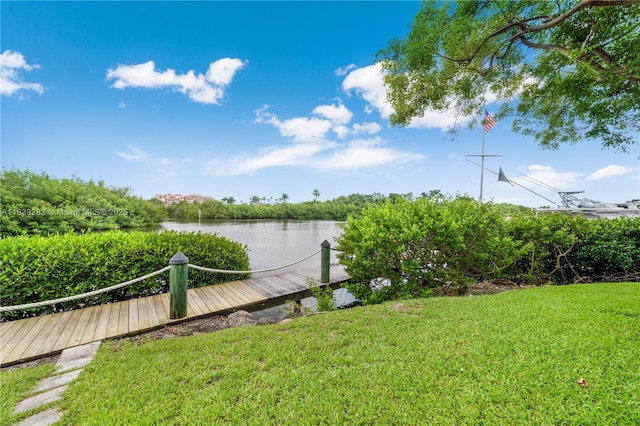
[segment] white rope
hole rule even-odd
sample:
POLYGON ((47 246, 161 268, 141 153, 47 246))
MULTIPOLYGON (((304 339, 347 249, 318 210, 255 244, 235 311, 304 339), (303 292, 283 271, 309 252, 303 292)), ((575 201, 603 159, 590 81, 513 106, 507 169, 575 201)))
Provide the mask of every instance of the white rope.
POLYGON ((189 267, 200 271, 218 273, 236 274, 259 273, 272 271, 285 268, 294 265, 303 261, 319 253, 322 249, 318 249, 317 251, 303 258, 285 265, 280 266, 266 269, 256 270, 240 271, 224 270, 207 268, 191 264, 188 264, 189 267))
POLYGON ((105 288, 86 293, 48 301, 37 302, 28 304, 10 306, 6 307, 0 307, 0 312, 4 312, 45 306, 72 301, 88 297, 97 295, 124 287, 144 280, 160 274, 169 270, 170 266, 163 267, 164 268, 141 277, 136 278, 129 281, 125 282, 105 288))

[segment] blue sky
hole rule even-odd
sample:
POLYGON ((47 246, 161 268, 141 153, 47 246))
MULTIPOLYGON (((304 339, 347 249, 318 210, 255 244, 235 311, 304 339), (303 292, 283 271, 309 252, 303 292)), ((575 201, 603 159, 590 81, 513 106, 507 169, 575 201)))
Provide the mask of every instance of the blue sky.
MULTIPOLYGON (((130 186, 135 194, 148 199, 157 193, 198 193, 219 199, 231 196, 246 203, 253 195, 276 199, 286 192, 290 202, 309 201, 318 188, 321 201, 354 193, 419 193, 437 189, 449 194, 464 193, 478 197, 481 171, 464 156, 480 153, 483 133, 480 126, 470 132, 463 127, 454 137, 445 131, 455 120, 454 115, 428 113, 404 129, 388 125, 390 111, 374 55, 392 39, 404 37, 420 5, 416 2, 3 2, 1 6, 1 162, 3 167, 44 171, 58 178, 75 176, 117 187, 130 186)), ((609 202, 640 198, 640 174, 637 144, 626 154, 604 149, 595 141, 563 146, 557 151, 540 150, 533 140, 514 133, 506 120, 486 134, 485 154, 502 154, 502 158, 486 158, 486 167, 496 172, 500 166, 508 177, 557 202, 558 195, 523 181, 525 175, 563 190, 584 190, 589 198, 609 202)), ((535 206, 551 204, 521 188, 497 181, 496 176, 485 171, 484 199, 535 206)), ((498 108, 490 103, 489 112, 498 108)))

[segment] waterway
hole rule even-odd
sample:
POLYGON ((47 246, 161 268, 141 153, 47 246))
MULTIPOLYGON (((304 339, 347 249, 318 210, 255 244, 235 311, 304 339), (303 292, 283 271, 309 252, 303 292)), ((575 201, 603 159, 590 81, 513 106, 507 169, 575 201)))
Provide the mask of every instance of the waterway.
MULTIPOLYGON (((257 270, 266 269, 289 264, 317 251, 324 240, 328 241, 332 247, 336 245, 335 240, 342 232, 341 222, 312 220, 308 221, 292 220, 254 220, 232 221, 203 221, 197 222, 188 222, 166 221, 161 223, 162 229, 173 230, 180 232, 199 232, 218 235, 247 246, 251 270, 257 270)), ((253 274, 254 277, 316 267, 320 266, 320 254, 289 267, 275 271, 253 274)), ((344 289, 339 289, 334 292, 337 307, 349 306, 355 301, 354 296, 344 289)), ((285 315, 284 307, 281 306, 253 313, 254 320, 267 316, 277 320, 285 315)), ((302 299, 302 305, 312 310, 316 309, 316 302, 314 298, 302 299)), ((337 262, 335 251, 331 250, 331 263, 337 262)))

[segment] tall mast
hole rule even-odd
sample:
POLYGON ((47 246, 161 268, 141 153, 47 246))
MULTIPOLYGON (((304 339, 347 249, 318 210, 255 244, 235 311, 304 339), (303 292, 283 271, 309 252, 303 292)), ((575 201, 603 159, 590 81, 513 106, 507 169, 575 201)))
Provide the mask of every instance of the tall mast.
POLYGON ((484 165, 484 161, 485 157, 501 157, 502 155, 485 154, 485 133, 487 133, 483 124, 482 129, 482 145, 481 154, 469 155, 465 155, 468 157, 481 157, 480 178, 480 185, 479 202, 482 203, 483 201, 483 191, 484 169, 485 169, 484 165))

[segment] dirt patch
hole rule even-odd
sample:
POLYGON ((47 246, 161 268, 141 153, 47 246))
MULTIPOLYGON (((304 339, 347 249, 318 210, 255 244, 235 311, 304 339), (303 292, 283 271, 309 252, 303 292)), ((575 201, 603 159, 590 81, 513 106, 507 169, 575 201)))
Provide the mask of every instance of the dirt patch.
POLYGON ((52 355, 36 359, 36 360, 26 362, 18 364, 5 367, 1 367, 0 370, 3 372, 21 368, 32 367, 47 364, 53 364, 58 361, 60 354, 55 354, 57 355, 52 355))
POLYGON ((163 326, 159 329, 130 337, 126 337, 118 340, 126 339, 136 346, 148 341, 187 336, 200 333, 207 333, 221 330, 229 327, 229 319, 225 316, 215 316, 215 317, 192 320, 177 324, 163 326))
POLYGON ((525 289, 535 287, 535 285, 519 285, 509 281, 501 282, 503 281, 497 281, 495 282, 483 282, 473 283, 464 288, 449 286, 443 286, 433 289, 432 294, 436 296, 450 296, 473 295, 483 295, 499 293, 505 291, 525 289))

